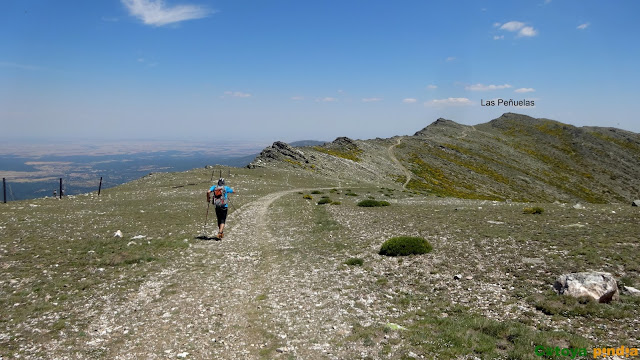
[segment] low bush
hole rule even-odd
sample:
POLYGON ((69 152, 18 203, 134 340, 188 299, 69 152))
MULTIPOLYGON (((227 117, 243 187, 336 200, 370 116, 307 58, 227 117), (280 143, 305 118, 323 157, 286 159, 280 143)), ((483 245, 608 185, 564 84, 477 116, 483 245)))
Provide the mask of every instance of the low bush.
POLYGON ((383 201, 378 201, 370 199, 366 199, 368 200, 363 200, 357 203, 357 206, 364 207, 374 207, 389 206, 390 204, 389 202, 383 201))
POLYGON ((542 214, 544 211, 544 209, 540 207, 527 207, 529 208, 524 208, 523 211, 524 214, 542 214))
POLYGON ((328 204, 332 203, 332 200, 329 198, 322 198, 316 203, 319 205, 328 204))
POLYGON ((323 192, 319 190, 315 190, 310 193, 312 194, 323 194, 323 192))
POLYGON ((334 201, 329 204, 333 205, 341 205, 341 202, 339 201, 334 201))
POLYGON ((310 200, 314 198, 310 195, 308 194, 306 194, 302 197, 305 199, 310 200))
POLYGON ((350 258, 343 263, 350 266, 362 266, 364 262, 364 260, 360 258, 350 258))
POLYGON ((393 237, 383 243, 379 252, 380 255, 391 256, 402 256, 415 255, 429 253, 432 249, 431 245, 425 238, 402 236, 400 237, 393 237))
POLYGON ((351 196, 358 196, 358 194, 353 192, 348 192, 344 195, 351 196))

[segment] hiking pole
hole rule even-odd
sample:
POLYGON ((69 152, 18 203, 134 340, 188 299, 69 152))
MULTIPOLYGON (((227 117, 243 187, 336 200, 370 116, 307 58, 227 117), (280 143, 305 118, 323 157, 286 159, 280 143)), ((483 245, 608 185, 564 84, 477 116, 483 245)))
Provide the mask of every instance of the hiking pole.
POLYGON ((209 200, 208 203, 206 214, 205 221, 203 228, 203 234, 206 229, 206 225, 208 220, 208 215, 210 204, 209 200))

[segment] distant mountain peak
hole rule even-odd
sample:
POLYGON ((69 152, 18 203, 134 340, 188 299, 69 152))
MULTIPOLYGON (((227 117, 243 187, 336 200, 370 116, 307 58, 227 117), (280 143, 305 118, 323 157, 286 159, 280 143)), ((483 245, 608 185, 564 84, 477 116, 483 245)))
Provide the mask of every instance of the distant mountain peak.
POLYGON ((415 133, 414 136, 420 136, 428 134, 431 130, 441 128, 459 128, 464 126, 452 120, 447 119, 443 118, 439 118, 433 122, 426 127, 415 133))

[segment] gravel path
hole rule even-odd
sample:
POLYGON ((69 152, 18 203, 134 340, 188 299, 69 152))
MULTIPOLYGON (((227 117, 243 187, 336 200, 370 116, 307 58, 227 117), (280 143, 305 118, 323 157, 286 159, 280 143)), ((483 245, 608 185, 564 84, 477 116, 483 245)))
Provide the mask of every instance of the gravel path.
POLYGON ((400 162, 395 156, 394 151, 393 153, 393 148, 399 145, 400 144, 403 137, 399 137, 396 144, 391 145, 387 150, 390 157, 397 166, 401 168, 404 173, 406 177, 406 181, 403 185, 403 189, 407 189, 406 188, 411 179, 412 174, 407 168, 403 166, 400 162))
MULTIPOLYGON (((276 201, 285 195, 305 189, 293 189, 270 194, 244 206, 229 215, 229 230, 223 241, 205 241, 189 248, 183 255, 160 273, 152 275, 127 301, 108 305, 91 326, 87 346, 94 354, 116 359, 214 358, 219 359, 245 359, 283 357, 293 354, 328 353, 328 346, 316 346, 306 343, 311 332, 315 333, 328 316, 333 317, 334 308, 327 306, 317 306, 318 302, 327 301, 329 294, 314 294, 310 287, 313 282, 331 281, 331 271, 319 275, 318 269, 289 266, 289 259, 282 255, 282 250, 290 247, 292 239, 280 239, 270 234, 268 209, 276 201), (297 319, 306 319, 300 328, 297 324, 297 319)), ((337 332, 333 325, 330 334, 348 334, 347 328, 337 332)))

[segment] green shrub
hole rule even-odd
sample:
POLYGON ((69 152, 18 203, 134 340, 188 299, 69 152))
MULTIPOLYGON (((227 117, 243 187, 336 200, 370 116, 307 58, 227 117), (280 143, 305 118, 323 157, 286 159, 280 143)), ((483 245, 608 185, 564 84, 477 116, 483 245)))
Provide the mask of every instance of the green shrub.
POLYGON ((383 243, 379 252, 380 255, 391 256, 402 256, 422 254, 429 253, 432 249, 432 247, 425 238, 402 236, 400 237, 393 237, 383 243))
POLYGON ((310 200, 314 198, 310 195, 308 194, 306 194, 302 197, 305 199, 310 200))
POLYGON ((312 194, 323 194, 323 192, 319 190, 315 190, 310 193, 312 194))
POLYGON ((351 196, 358 196, 358 194, 356 194, 358 193, 348 192, 344 195, 351 196))
POLYGON ((322 198, 316 203, 319 205, 328 204, 332 203, 332 200, 328 198, 322 198))
POLYGON ((544 209, 540 207, 531 207, 527 208, 524 208, 523 211, 524 214, 542 214, 544 211, 544 209))
POLYGON ((389 206, 390 204, 389 202, 383 201, 379 201, 368 199, 367 200, 363 200, 357 203, 357 206, 364 207, 374 207, 389 206))
POLYGON ((341 205, 341 202, 339 201, 334 201, 329 204, 333 205, 341 205))
POLYGON ((360 258, 350 258, 343 263, 350 266, 362 266, 364 262, 364 260, 360 258))

